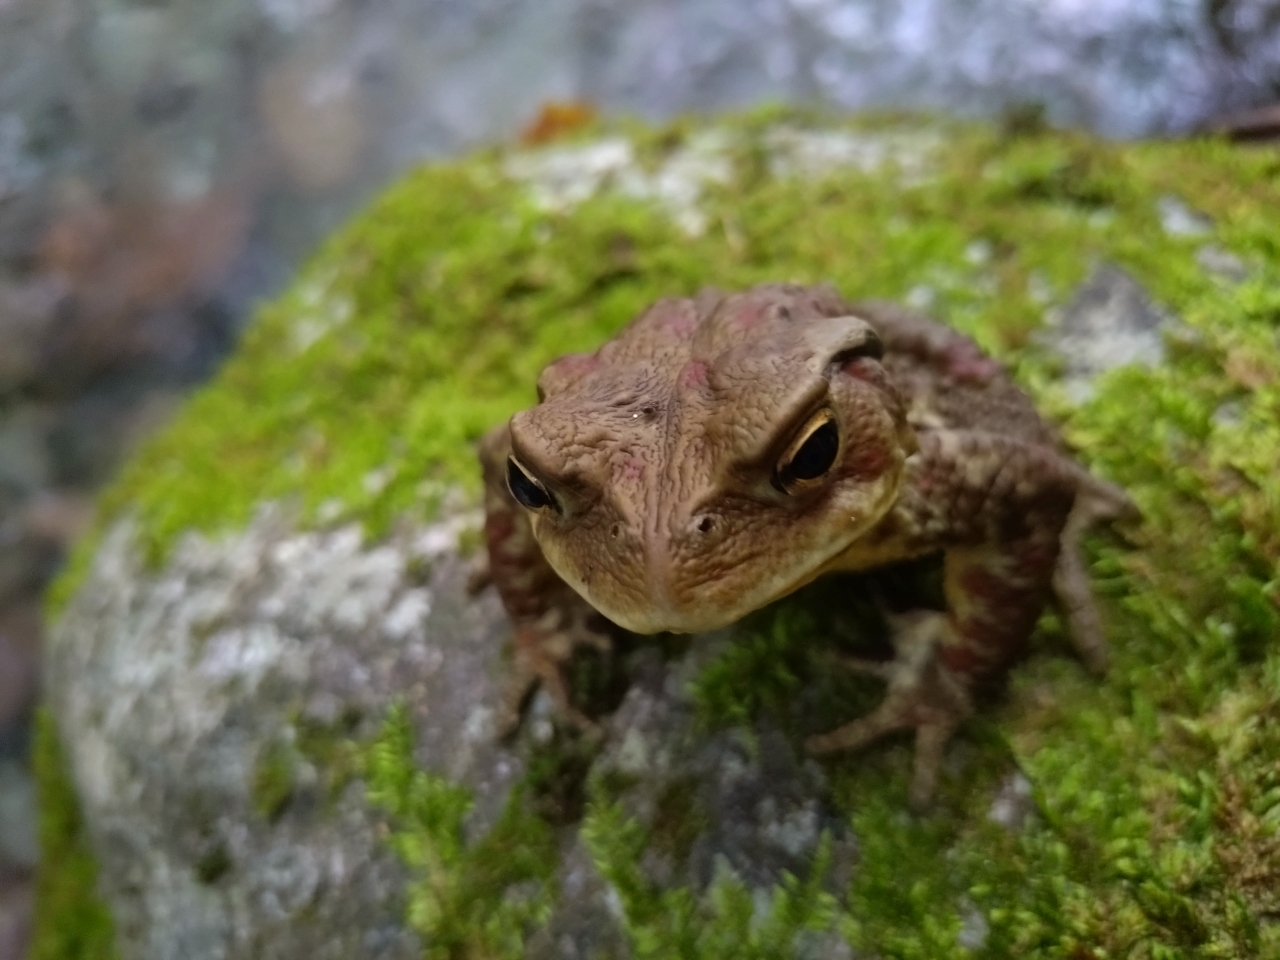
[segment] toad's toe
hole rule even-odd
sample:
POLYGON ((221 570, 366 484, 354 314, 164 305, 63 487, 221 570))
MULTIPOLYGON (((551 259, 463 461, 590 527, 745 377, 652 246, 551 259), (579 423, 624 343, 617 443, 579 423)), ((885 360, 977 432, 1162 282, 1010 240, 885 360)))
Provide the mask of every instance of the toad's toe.
POLYGON ((889 681, 884 700, 867 715, 828 733, 811 737, 805 742, 806 751, 813 755, 860 749, 889 733, 902 730, 916 730, 916 747, 910 804, 916 810, 926 808, 935 790, 947 742, 972 711, 971 701, 964 683, 936 658, 934 641, 938 631, 946 629, 945 615, 923 612, 910 620, 911 628, 894 638, 899 655, 893 661, 878 663, 855 660, 850 665, 853 669, 883 677, 889 681))

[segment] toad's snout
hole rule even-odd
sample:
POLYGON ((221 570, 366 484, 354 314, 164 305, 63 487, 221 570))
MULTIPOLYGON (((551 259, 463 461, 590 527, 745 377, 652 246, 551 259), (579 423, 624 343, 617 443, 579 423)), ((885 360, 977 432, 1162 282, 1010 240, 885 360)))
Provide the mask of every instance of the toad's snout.
POLYGON ((638 532, 630 540, 634 551, 624 576, 628 580, 613 597, 590 593, 588 599, 618 624, 634 632, 648 634, 663 632, 690 633, 717 629, 735 621, 746 612, 725 599, 727 571, 719 560, 724 521, 714 511, 702 510, 670 518, 668 523, 638 532))

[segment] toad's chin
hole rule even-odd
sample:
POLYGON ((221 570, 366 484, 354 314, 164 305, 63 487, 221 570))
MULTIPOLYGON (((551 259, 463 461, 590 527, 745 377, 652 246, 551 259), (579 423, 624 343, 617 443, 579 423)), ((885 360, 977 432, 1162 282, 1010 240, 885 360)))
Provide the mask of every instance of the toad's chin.
POLYGON ((863 486, 856 509, 846 507, 832 513, 824 527, 830 534, 807 544, 803 550, 763 551, 729 568, 710 563, 700 568, 696 577, 675 575, 669 552, 650 545, 646 562, 636 564, 625 578, 610 579, 598 578, 589 585, 575 575, 574 565, 551 548, 544 554, 562 578, 599 612, 626 630, 641 634, 672 633, 700 633, 723 628, 801 588, 828 571, 849 568, 848 555, 883 520, 895 501, 899 487, 892 477, 882 484, 863 486))

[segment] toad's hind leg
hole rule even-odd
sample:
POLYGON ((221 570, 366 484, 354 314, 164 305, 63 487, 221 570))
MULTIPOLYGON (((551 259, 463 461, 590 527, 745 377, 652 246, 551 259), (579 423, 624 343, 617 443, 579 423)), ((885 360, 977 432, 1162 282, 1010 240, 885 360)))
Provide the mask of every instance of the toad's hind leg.
POLYGON ((1097 676, 1105 675, 1109 661, 1109 652, 1082 552, 1081 539, 1087 530, 1099 521, 1138 516, 1137 508, 1123 490, 1081 470, 1073 506, 1060 537, 1060 549, 1052 583, 1056 604, 1063 618, 1066 631, 1074 649, 1090 672, 1097 676))
POLYGON ((810 752, 821 753, 858 747, 893 729, 915 729, 918 742, 910 798, 916 808, 926 804, 935 787, 946 742, 972 710, 972 694, 986 681, 999 676, 1022 651, 1050 594, 1063 530, 1073 505, 1077 484, 1069 465, 1051 450, 983 433, 922 434, 921 451, 901 507, 914 529, 941 529, 955 541, 944 549, 943 573, 946 613, 912 614, 912 620, 893 622, 895 659, 876 668, 890 681, 884 702, 867 717, 808 742, 810 752))
POLYGON ((811 755, 859 749, 890 733, 914 728, 916 738, 913 781, 908 795, 913 809, 925 808, 934 792, 946 745, 963 720, 972 713, 971 699, 964 679, 947 668, 938 657, 939 646, 946 644, 952 627, 946 614, 933 611, 914 611, 904 614, 887 614, 893 634, 895 658, 887 662, 840 658, 845 667, 888 681, 884 699, 871 713, 829 733, 808 738, 806 749, 811 755))
POLYGON ((889 681, 883 702, 866 717, 806 742, 805 747, 812 755, 859 748, 892 731, 915 728, 915 764, 910 793, 911 807, 922 810, 930 801, 941 770, 943 747, 973 710, 972 692, 986 679, 997 675, 1020 653, 1048 597, 1048 587, 1057 555, 1056 526, 1034 528, 1022 540, 948 549, 942 565, 948 612, 916 612, 892 618, 894 659, 880 664, 854 663, 855 668, 878 673, 889 681))
POLYGON ((899 507, 911 530, 940 530, 953 541, 944 550, 945 614, 916 614, 895 624, 895 659, 888 664, 856 664, 889 680, 884 702, 868 716, 808 742, 809 752, 820 753, 859 747, 892 730, 915 729, 917 744, 911 800, 917 807, 927 802, 936 782, 945 743, 971 711, 971 694, 988 680, 999 677, 1023 649, 1046 602, 1055 597, 1063 607, 1067 627, 1083 658, 1092 666, 1105 665, 1106 650, 1078 544, 1083 531, 1097 520, 1132 512, 1132 505, 1124 493, 1097 480, 1050 448, 971 431, 921 433, 921 448, 899 507))
POLYGON ((896 657, 891 662, 872 665, 857 661, 853 667, 878 674, 889 681, 885 699, 872 713, 830 733, 812 738, 805 745, 810 754, 858 748, 894 730, 915 729, 917 741, 909 800, 915 810, 927 806, 937 783, 946 743, 972 711, 972 693, 983 680, 997 675, 1020 653, 1046 600, 1057 551, 1055 527, 1042 527, 1015 541, 953 548, 944 555, 944 581, 948 612, 921 611, 889 618, 896 657))

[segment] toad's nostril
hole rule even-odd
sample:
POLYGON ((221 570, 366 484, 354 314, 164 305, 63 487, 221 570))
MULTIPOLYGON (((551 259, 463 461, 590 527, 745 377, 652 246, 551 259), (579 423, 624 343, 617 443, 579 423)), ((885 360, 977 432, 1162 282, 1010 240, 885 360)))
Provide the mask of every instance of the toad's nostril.
POLYGON ((714 527, 714 519, 709 516, 703 516, 697 522, 696 527, 698 531, 705 534, 711 532, 714 527))
POLYGON ((621 525, 614 523, 610 529, 610 535, 612 539, 618 539, 621 534, 621 525))

